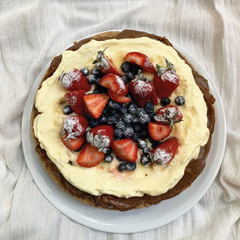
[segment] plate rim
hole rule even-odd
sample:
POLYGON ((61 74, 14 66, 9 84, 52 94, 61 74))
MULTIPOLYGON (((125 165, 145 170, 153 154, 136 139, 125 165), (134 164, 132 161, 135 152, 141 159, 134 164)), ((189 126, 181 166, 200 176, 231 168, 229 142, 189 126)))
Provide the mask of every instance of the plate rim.
MULTIPOLYGON (((182 209, 173 215, 168 217, 166 220, 161 223, 157 221, 151 222, 151 224, 147 221, 137 225, 132 225, 124 229, 121 227, 116 226, 112 224, 103 224, 97 221, 93 218, 91 219, 80 214, 80 215, 75 216, 74 212, 65 205, 69 200, 67 196, 67 202, 62 202, 49 194, 51 191, 51 183, 58 185, 50 180, 50 185, 46 185, 46 182, 42 181, 44 179, 39 179, 36 170, 30 163, 29 157, 29 151, 33 154, 31 157, 35 155, 38 157, 34 149, 31 148, 31 141, 35 141, 27 136, 32 133, 31 122, 31 115, 27 114, 32 111, 33 104, 33 100, 37 91, 39 84, 51 61, 49 61, 38 75, 33 84, 25 104, 22 119, 21 130, 22 146, 25 160, 29 171, 36 185, 40 191, 49 202, 63 214, 73 220, 85 226, 98 230, 111 233, 135 233, 150 230, 164 225, 178 218, 187 212, 203 197, 210 187, 216 177, 222 163, 225 151, 226 143, 226 119, 223 105, 219 94, 213 80, 196 58, 187 51, 173 41, 170 41, 179 52, 185 56, 188 61, 192 64, 196 70, 208 80, 210 91, 215 97, 216 101, 214 106, 221 116, 222 123, 217 119, 217 123, 221 125, 222 133, 220 154, 218 154, 220 159, 215 166, 214 171, 209 180, 207 185, 205 185, 204 190, 192 201, 190 205, 186 206, 184 205, 182 209), (24 134, 27 129, 28 135, 24 134)), ((151 208, 158 208, 159 204, 148 208, 132 210, 125 212, 121 212, 111 211, 113 215, 122 216, 126 216, 132 213, 146 212, 151 208)), ((71 200, 77 201, 77 203, 82 204, 84 208, 93 208, 92 210, 96 212, 110 211, 91 207, 78 201, 71 196, 71 200)), ((163 202, 172 201, 191 189, 193 186, 190 187, 172 199, 166 200, 163 202)), ((78 41, 101 33, 107 32, 109 31, 104 31, 79 39, 78 41)), ((63 193, 63 199, 66 193, 60 188, 60 194, 63 193)), ((108 30, 111 31, 123 31, 118 29, 116 30, 108 30)), ((216 123, 215 125, 214 137, 216 129, 216 123)), ((198 178, 191 184, 194 185, 194 183, 198 178)), ((59 53, 60 54, 68 47, 59 53)), ((41 161, 38 162, 42 165, 41 161)), ((205 170, 206 166, 203 171, 205 170)))

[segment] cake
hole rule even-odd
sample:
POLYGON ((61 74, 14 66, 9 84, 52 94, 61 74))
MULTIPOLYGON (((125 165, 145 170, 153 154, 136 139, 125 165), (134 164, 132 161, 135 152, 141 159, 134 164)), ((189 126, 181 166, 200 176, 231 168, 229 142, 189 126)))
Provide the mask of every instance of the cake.
POLYGON ((49 175, 67 192, 82 202, 95 207, 106 209, 124 211, 146 207, 159 203, 163 200, 174 197, 190 186, 204 168, 206 159, 211 145, 211 138, 214 128, 215 118, 213 106, 215 99, 209 92, 207 80, 197 73, 192 66, 172 45, 166 38, 147 33, 130 30, 103 33, 77 42, 67 50, 53 59, 49 68, 43 78, 36 95, 34 107, 32 114, 33 132, 37 152, 49 175), (76 80, 80 75, 82 79, 80 86, 76 86, 80 81, 76 80))

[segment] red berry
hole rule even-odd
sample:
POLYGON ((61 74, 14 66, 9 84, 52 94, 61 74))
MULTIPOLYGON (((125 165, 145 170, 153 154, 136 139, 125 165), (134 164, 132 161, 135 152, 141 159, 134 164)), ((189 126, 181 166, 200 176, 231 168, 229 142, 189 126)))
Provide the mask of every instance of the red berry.
POLYGON ((156 73, 156 71, 153 65, 150 60, 145 54, 138 52, 130 52, 124 57, 124 61, 130 62, 138 65, 143 69, 148 72, 152 73, 156 73))
POLYGON ((83 96, 85 95, 85 91, 83 90, 76 90, 78 91, 73 91, 65 94, 65 97, 71 107, 73 111, 79 115, 85 116, 85 108, 83 100, 83 96))
POLYGON ((131 102, 131 99, 125 96, 119 95, 113 92, 112 90, 108 89, 108 93, 110 98, 116 102, 123 103, 131 102))
POLYGON ((66 131, 64 132, 66 133, 61 136, 61 139, 65 146, 69 148, 71 151, 75 151, 79 149, 85 141, 86 140, 84 136, 74 139, 68 138, 70 139, 66 140, 68 135, 66 131))
POLYGON ((115 153, 117 157, 122 158, 120 159, 125 160, 131 162, 135 162, 137 158, 137 154, 138 150, 137 143, 132 140, 131 138, 124 138, 126 139, 117 140, 113 142, 112 147, 113 152, 115 153))
POLYGON ((66 73, 64 73, 62 74, 59 79, 63 88, 69 91, 83 90, 86 92, 90 90, 91 89, 91 85, 89 83, 87 79, 83 74, 82 72, 77 69, 73 69, 66 73))
POLYGON ((89 115, 95 119, 99 118, 102 113, 103 110, 107 103, 108 103, 109 97, 107 94, 88 94, 90 95, 85 95, 84 94, 83 99, 85 106, 86 110, 89 114, 89 115))
POLYGON ((80 153, 77 160, 78 164, 83 167, 87 167, 88 168, 93 167, 97 165, 104 159, 105 155, 103 152, 99 152, 97 148, 93 146, 89 143, 85 143, 87 144, 84 144, 80 153))
POLYGON ((170 126, 168 125, 164 125, 153 122, 150 122, 148 125, 148 130, 149 134, 152 138, 153 139, 156 141, 160 141, 169 136, 172 130, 170 126))

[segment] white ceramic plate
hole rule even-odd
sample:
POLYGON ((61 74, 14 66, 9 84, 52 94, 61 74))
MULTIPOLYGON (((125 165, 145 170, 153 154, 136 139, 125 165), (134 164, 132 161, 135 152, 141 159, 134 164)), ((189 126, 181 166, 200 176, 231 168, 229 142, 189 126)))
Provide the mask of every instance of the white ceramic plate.
POLYGON ((148 208, 123 212, 104 210, 92 207, 84 204, 78 201, 62 190, 49 176, 46 172, 38 156, 35 151, 35 146, 32 135, 31 120, 31 111, 33 106, 34 98, 40 82, 50 63, 42 70, 35 82, 30 92, 24 109, 22 121, 22 144, 25 157, 28 168, 37 186, 42 193, 57 209, 70 218, 75 221, 91 228, 107 232, 118 233, 131 233, 144 231, 156 228, 166 224, 174 220, 188 211, 200 200, 209 188, 214 180, 220 168, 225 149, 226 139, 226 121, 223 106, 218 92, 211 78, 208 74, 193 56, 176 44, 174 45, 192 64, 199 73, 209 80, 209 84, 211 92, 216 99, 215 105, 216 115, 216 123, 212 141, 212 145, 206 162, 206 166, 203 171, 190 187, 177 196, 171 199, 162 202, 156 206, 152 206, 148 208))

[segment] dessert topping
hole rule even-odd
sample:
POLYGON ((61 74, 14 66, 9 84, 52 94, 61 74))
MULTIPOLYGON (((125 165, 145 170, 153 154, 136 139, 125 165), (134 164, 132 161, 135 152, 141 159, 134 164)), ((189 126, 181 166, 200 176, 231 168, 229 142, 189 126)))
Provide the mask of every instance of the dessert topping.
POLYGON ((85 116, 85 108, 83 100, 83 96, 85 95, 85 91, 83 90, 76 90, 78 91, 73 91, 65 94, 65 97, 73 111, 79 115, 85 116))
POLYGON ((168 125, 164 125, 153 122, 151 122, 148 124, 148 128, 149 134, 152 138, 152 139, 156 141, 160 141, 169 136, 172 130, 170 126, 168 125))

